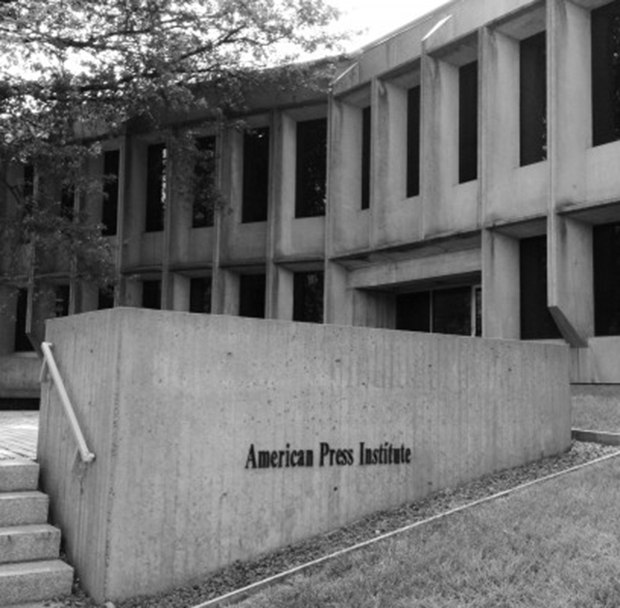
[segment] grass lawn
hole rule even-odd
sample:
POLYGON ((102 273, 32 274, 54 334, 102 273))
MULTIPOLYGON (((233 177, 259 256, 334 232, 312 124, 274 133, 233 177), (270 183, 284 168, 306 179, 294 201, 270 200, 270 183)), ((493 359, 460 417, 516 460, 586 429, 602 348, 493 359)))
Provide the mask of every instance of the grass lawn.
POLYGON ((587 608, 620 606, 620 457, 607 461, 512 494, 413 530, 396 539, 385 541, 346 556, 259 593, 235 605, 239 608, 435 608, 504 607, 587 608))
POLYGON ((585 430, 593 430, 620 433, 620 399, 616 392, 612 392, 606 393, 603 386, 598 395, 584 394, 577 393, 573 396, 572 403, 572 427, 585 430))

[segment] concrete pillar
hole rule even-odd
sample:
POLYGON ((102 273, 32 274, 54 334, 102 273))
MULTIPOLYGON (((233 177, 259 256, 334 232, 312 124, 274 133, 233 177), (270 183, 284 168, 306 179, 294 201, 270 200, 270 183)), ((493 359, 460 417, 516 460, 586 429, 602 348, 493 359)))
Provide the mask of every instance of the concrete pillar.
POLYGON ((481 32, 481 88, 480 92, 481 114, 481 165, 480 169, 481 183, 483 225, 492 225, 499 220, 506 219, 506 205, 514 195, 514 173, 519 164, 519 47, 518 41, 490 28, 484 28, 481 32))
POLYGON ((324 309, 324 320, 325 324, 353 325, 353 292, 348 286, 348 270, 343 266, 337 263, 328 261, 326 264, 325 273, 324 300, 325 304, 324 309))
POLYGON ((407 153, 407 89, 385 81, 379 81, 377 87, 376 103, 377 123, 375 148, 377 152, 375 166, 375 217, 378 221, 378 228, 383 224, 379 219, 389 211, 391 203, 400 201, 406 197, 407 153))
POLYGON ((38 346, 43 341, 45 336, 45 320, 55 317, 55 291, 56 285, 42 281, 37 281, 35 285, 30 332, 32 338, 38 346))
MULTIPOLYGON (((100 223, 102 218, 103 196, 102 182, 100 187, 88 190, 84 193, 83 202, 83 210, 89 217, 93 223, 100 223)), ((104 167, 104 156, 103 151, 98 157, 88 159, 85 163, 85 169, 91 179, 100 182, 102 179, 104 167)))
POLYGON ((125 197, 123 208, 123 219, 121 223, 124 228, 122 238, 119 242, 123 248, 122 257, 125 266, 137 265, 140 261, 141 245, 144 230, 146 189, 147 153, 147 144, 136 137, 127 140, 127 149, 126 158, 121 157, 121 172, 125 168, 124 176, 121 178, 125 197))
POLYGON ((592 253, 590 228, 558 215, 569 205, 586 201, 586 149, 590 145, 591 115, 590 49, 589 12, 567 0, 549 0, 547 5, 548 39, 547 43, 548 61, 548 119, 550 174, 548 228, 548 302, 550 310, 565 339, 574 347, 585 347, 587 339, 593 332, 592 253))
POLYGON ((422 165, 421 170, 423 177, 421 185, 422 189, 424 236, 429 237, 442 231, 442 223, 441 211, 452 188, 458 180, 458 68, 424 53, 422 57, 422 165))
MULTIPOLYGON (((407 162, 407 89, 386 81, 379 81, 377 87, 376 103, 377 123, 375 147, 375 176, 374 203, 371 208, 372 216, 372 243, 375 247, 390 242, 393 229, 390 220, 395 211, 395 206, 406 198, 407 162)), ((406 235, 407 229, 403 225, 402 230, 406 235)), ((411 227, 411 233, 415 232, 411 227)))
POLYGON ((271 288, 271 292, 268 296, 267 301, 271 303, 271 318, 291 321, 293 317, 294 281, 294 273, 280 266, 273 265, 273 279, 270 285, 268 283, 268 289, 271 288))
POLYGON ((123 300, 122 306, 137 307, 141 307, 142 303, 142 281, 134 277, 130 277, 124 279, 123 300))
POLYGON ((242 188, 243 178, 243 133, 238 129, 232 127, 223 131, 222 138, 221 178, 220 185, 222 196, 227 202, 227 208, 216 218, 217 226, 217 247, 216 254, 218 263, 226 263, 230 258, 230 253, 234 248, 234 236, 235 230, 241 223, 242 188))
POLYGON ((98 286, 90 284, 81 284, 79 288, 79 312, 85 312, 97 310, 99 305, 99 290, 98 286))
POLYGON ((169 137, 166 143, 168 154, 165 170, 166 176, 166 184, 164 210, 162 260, 161 279, 162 283, 161 294, 161 310, 174 310, 173 303, 173 290, 172 279, 170 269, 172 236, 174 228, 173 223, 176 217, 173 213, 173 208, 181 202, 175 198, 174 177, 174 159, 175 153, 173 149, 173 143, 169 137))
POLYGON ((520 255, 519 240, 499 233, 495 231, 484 230, 482 234, 482 285, 483 337, 489 338, 520 339, 520 273, 520 255))
POLYGON ((190 278, 177 273, 171 273, 170 281, 171 285, 171 294, 172 298, 171 303, 173 310, 182 311, 189 311, 190 295, 190 278))
MULTIPOLYGON (((194 190, 191 186, 193 178, 193 163, 180 151, 171 158, 172 169, 170 178, 171 182, 169 205, 170 209, 168 214, 170 237, 170 259, 176 261, 187 259, 190 255, 190 239, 192 223, 194 190)), ((174 287, 171 286, 171 296, 174 301, 174 287)))
POLYGON ((395 298, 394 294, 375 291, 356 290, 352 290, 353 305, 354 309, 353 318, 353 325, 357 326, 390 329, 394 328, 396 324, 396 319, 395 298))
MULTIPOLYGON (((279 310, 278 301, 279 282, 278 277, 279 271, 274 262, 277 240, 283 228, 282 216, 286 214, 285 207, 291 206, 290 200, 285 200, 283 195, 288 193, 287 189, 283 189, 282 176, 284 168, 289 168, 285 162, 285 142, 288 144, 286 151, 288 152, 292 143, 294 151, 294 137, 291 143, 290 130, 291 126, 281 112, 272 111, 270 118, 270 153, 269 164, 270 168, 269 181, 269 200, 267 216, 266 259, 266 270, 265 319, 277 319, 279 310)), ((292 215, 286 224, 290 226, 292 215)))
POLYGON ((594 335, 593 255, 592 250, 592 226, 566 217, 552 215, 549 222, 551 247, 554 257, 550 264, 549 273, 549 308, 564 338, 574 347, 587 347, 587 339, 594 335))
POLYGON ((5 286, 0 286, 0 356, 14 353, 14 346, 17 296, 18 292, 16 288, 5 286))
POLYGON ((236 167, 240 152, 241 140, 240 134, 233 129, 227 128, 220 131, 218 141, 220 145, 218 157, 218 186, 223 199, 227 202, 227 207, 218 211, 215 215, 213 250, 212 289, 212 314, 224 314, 226 307, 225 292, 227 283, 225 270, 221 267, 222 259, 226 257, 227 233, 233 210, 239 206, 240 196, 240 187, 238 183, 240 175, 236 167))
POLYGON ((124 305, 125 299, 125 278, 122 273, 126 251, 124 244, 125 236, 127 233, 127 227, 126 223, 127 219, 129 203, 131 194, 130 189, 130 178, 132 171, 131 140, 129 136, 123 136, 119 141, 119 194, 118 209, 117 234, 115 238, 116 245, 115 250, 115 261, 116 277, 118 282, 115 291, 115 306, 124 305))
MULTIPOLYGON (((370 243, 370 210, 361 210, 361 178, 362 124, 363 108, 370 105, 370 89, 366 89, 357 97, 348 101, 338 100, 330 100, 330 138, 331 154, 328 174, 329 204, 328 212, 329 216, 328 241, 329 253, 336 255, 367 248, 370 243)), ((371 165, 371 197, 370 208, 374 205, 373 196, 372 178, 373 173, 371 165)), ((376 108, 372 108, 372 122, 376 122, 376 108)), ((375 135, 376 129, 371 128, 371 133, 375 135)))
POLYGON ((227 270, 221 268, 217 274, 217 279, 214 275, 214 280, 217 280, 217 284, 213 288, 214 292, 213 299, 213 313, 217 314, 238 315, 239 309, 239 276, 237 273, 227 270))
POLYGON ((290 233, 295 216, 296 178, 296 151, 297 139, 296 135, 297 121, 285 112, 281 112, 275 117, 274 124, 273 142, 276 149, 272 171, 274 176, 272 224, 274 247, 285 238, 285 233, 290 233))

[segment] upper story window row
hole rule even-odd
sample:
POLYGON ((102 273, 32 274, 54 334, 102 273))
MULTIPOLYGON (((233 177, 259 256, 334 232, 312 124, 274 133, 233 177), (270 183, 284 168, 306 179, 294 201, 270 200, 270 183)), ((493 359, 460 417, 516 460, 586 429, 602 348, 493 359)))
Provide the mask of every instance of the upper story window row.
MULTIPOLYGON (((327 159, 327 118, 298 121, 296 131, 295 198, 295 217, 300 218, 325 215, 326 203, 327 159)), ((242 140, 241 207, 241 223, 263 222, 267 220, 270 195, 270 186, 272 135, 270 128, 266 126, 245 130, 242 140)), ((217 201, 220 196, 217 183, 217 140, 214 135, 196 139, 196 154, 190 188, 192 207, 191 226, 196 228, 213 226, 217 201)), ((146 154, 144 231, 149 232, 163 231, 169 174, 168 150, 163 142, 147 145, 146 154)), ((116 225, 114 213, 118 206, 118 150, 105 156, 105 166, 103 222, 106 226, 116 225)))
MULTIPOLYGON (((535 20, 522 20, 520 32, 509 35, 516 50, 511 56, 517 59, 514 108, 518 113, 518 166, 522 167, 548 160, 548 78, 547 33, 544 29, 544 9, 541 21, 533 25, 535 20), (523 23, 529 23, 530 33, 526 31, 523 23)), ((591 113, 592 145, 596 146, 620 140, 620 0, 614 0, 590 11, 591 79, 592 108, 591 113)), ((458 65, 455 78, 459 82, 453 87, 458 116, 455 122, 457 170, 456 183, 462 183, 477 179, 479 158, 478 121, 480 98, 479 84, 480 80, 479 61, 460 63, 455 60, 454 65, 458 65)), ((424 119, 437 120, 438 115, 434 107, 423 108, 423 84, 406 88, 406 198, 414 197, 420 193, 423 152, 421 145, 424 119)), ((371 114, 377 110, 368 106, 363 111, 360 160, 361 192, 360 209, 369 209, 371 174, 369 161, 375 142, 371 142, 371 114)), ((403 76, 388 77, 387 82, 394 78, 397 85, 402 87, 403 76)), ((383 125, 383 117, 378 116, 372 119, 383 125)), ((437 145, 431 138, 427 145, 437 145)), ((453 103, 444 98, 441 103, 453 103)), ((445 56, 440 54, 440 64, 445 56)), ((419 67, 411 68, 419 72, 419 67)), ((511 111, 509 103, 506 111, 511 111)))
MULTIPOLYGON (((591 144, 597 146, 620 140, 620 0, 614 0, 590 11, 591 91, 591 144)), ((518 48, 518 98, 518 165, 524 166, 546 160, 548 153, 548 75, 547 38, 545 30, 534 34, 515 37, 518 48)), ((301 218, 325 215, 326 206, 327 154, 327 118, 297 121, 295 136, 294 217, 301 218)), ((479 171, 478 120, 480 101, 478 60, 458 66, 457 86, 454 90, 458 117, 455 124, 458 158, 455 181, 461 183, 477 179, 479 171)), ((270 196, 270 180, 273 134, 268 127, 247 130, 243 136, 241 222, 266 222, 270 196)), ((197 140, 199 155, 194 172, 191 219, 191 226, 195 228, 213 226, 217 196, 217 162, 216 137, 208 136, 197 140)), ((422 181, 422 124, 429 109, 423 109, 423 83, 406 87, 406 115, 404 119, 406 166, 404 194, 407 198, 419 195, 422 181)), ((148 232, 163 230, 168 184, 168 152, 163 142, 146 146, 146 174, 144 186, 144 230, 148 232)), ((119 219, 120 150, 108 150, 103 155, 103 197, 100 217, 105 235, 115 235, 119 219)), ((372 123, 382 119, 367 100, 365 107, 359 108, 361 131, 359 157, 360 188, 359 207, 367 210, 371 204, 372 149, 375 144, 372 123)), ((25 195, 32 195, 34 180, 30 166, 24 180, 25 195)), ((63 193, 64 208, 69 212, 76 194, 67 191, 63 193)))
MULTIPOLYGON (((327 118, 320 118, 297 122, 296 129, 295 190, 295 218, 301 218, 325 215, 326 205, 327 159, 327 118)), ((272 140, 270 129, 265 127, 245 131, 243 140, 242 217, 242 223, 262 222, 267 220, 270 195, 270 177, 271 163, 270 159, 272 140)))

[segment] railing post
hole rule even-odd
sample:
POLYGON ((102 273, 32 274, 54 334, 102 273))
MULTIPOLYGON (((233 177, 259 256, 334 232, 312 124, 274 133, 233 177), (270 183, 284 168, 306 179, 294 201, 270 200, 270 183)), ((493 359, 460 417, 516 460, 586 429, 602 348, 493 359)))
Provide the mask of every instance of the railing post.
POLYGON ((58 391, 65 413, 68 419, 73 433, 77 442, 81 458, 84 463, 90 463, 95 459, 95 455, 89 450, 80 426, 74 411, 51 349, 52 344, 48 342, 42 342, 41 347, 43 353, 44 359, 41 371, 41 381, 44 381, 48 372, 50 374, 58 391))

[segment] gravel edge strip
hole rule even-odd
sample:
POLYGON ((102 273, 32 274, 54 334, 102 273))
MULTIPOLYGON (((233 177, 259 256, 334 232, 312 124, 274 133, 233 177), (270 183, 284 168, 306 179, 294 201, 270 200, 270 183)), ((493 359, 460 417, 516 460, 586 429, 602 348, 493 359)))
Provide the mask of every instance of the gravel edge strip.
MULTIPOLYGON (((603 457, 620 454, 617 447, 577 441, 573 441, 570 450, 563 454, 492 474, 454 488, 448 488, 433 494, 422 500, 368 516, 341 528, 311 538, 248 561, 236 562, 228 567, 177 589, 152 596, 142 596, 115 603, 115 608, 198 608, 214 600, 223 601, 221 597, 324 558, 332 554, 344 552, 357 545, 372 542, 377 538, 391 535, 402 528, 414 526, 422 522, 514 489, 524 485, 598 460, 603 457)), ((95 608, 99 605, 89 599, 80 588, 77 580, 73 595, 61 601, 57 608, 95 608)))

